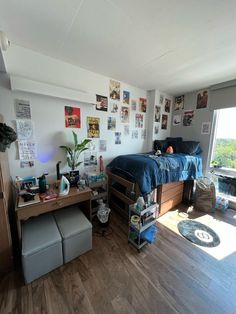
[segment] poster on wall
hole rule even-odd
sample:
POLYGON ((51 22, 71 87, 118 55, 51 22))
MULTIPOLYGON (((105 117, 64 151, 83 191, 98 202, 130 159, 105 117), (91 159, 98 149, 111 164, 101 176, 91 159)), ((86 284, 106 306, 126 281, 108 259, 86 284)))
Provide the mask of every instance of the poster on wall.
POLYGON ((105 140, 99 140, 99 151, 102 152, 106 152, 107 150, 107 141, 105 140))
POLYGON ((173 118, 173 125, 176 126, 181 124, 181 115, 174 115, 173 118))
POLYGON ((175 97, 174 109, 175 111, 179 110, 183 110, 184 108, 184 95, 179 96, 175 97))
POLYGON ((156 122, 160 122, 161 111, 161 107, 159 106, 155 106, 155 110, 154 121, 156 122))
POLYGON ((34 161, 32 160, 30 161, 20 161, 20 168, 30 168, 34 166, 34 161))
POLYGON ((129 91, 125 91, 124 89, 123 94, 123 103, 129 105, 130 101, 130 92, 129 91))
POLYGON ((97 152, 91 151, 87 151, 85 152, 84 153, 84 165, 85 167, 92 166, 96 166, 97 164, 97 152))
POLYGON ((120 100, 120 82, 114 80, 110 80, 109 92, 110 98, 111 99, 116 100, 120 100))
POLYGON ((210 134, 210 127, 211 123, 209 122, 203 122, 202 125, 201 130, 201 134, 210 134))
POLYGON ((109 117, 107 118, 108 124, 108 130, 115 131, 116 129, 116 118, 114 117, 109 117))
POLYGON ((165 104, 164 109, 165 107, 165 112, 169 113, 170 112, 171 104, 171 100, 166 98, 165 98, 165 104))
POLYGON ((136 111, 137 107, 137 103, 136 100, 131 100, 131 109, 132 111, 136 111))
POLYGON ((90 138, 99 138, 100 136, 100 118, 94 117, 87 117, 87 137, 90 138))
POLYGON ((146 112, 147 106, 147 99, 145 98, 139 98, 139 111, 144 112, 146 112))
POLYGON ((156 124, 154 127, 154 133, 156 136, 159 132, 159 124, 156 124))
POLYGON ((133 139, 138 139, 138 130, 132 130, 131 137, 133 139))
POLYGON ((108 98, 106 96, 96 95, 96 110, 105 111, 109 110, 108 109, 108 98))
POLYGON ((34 138, 34 131, 33 124, 32 120, 16 120, 17 140, 30 140, 34 138))
POLYGON ((118 113, 119 108, 117 103, 111 103, 110 105, 111 109, 111 113, 118 113))
POLYGON ((30 103, 29 101, 16 99, 15 102, 15 108, 16 118, 23 119, 31 119, 31 112, 30 103))
POLYGON ((129 136, 130 132, 129 127, 129 125, 124 125, 124 136, 129 136))
POLYGON ((135 117, 135 127, 138 128, 143 128, 143 114, 136 114, 135 117))
POLYGON ((146 138, 146 133, 147 133, 146 129, 142 129, 141 132, 141 139, 145 140, 146 138))
POLYGON ((199 109, 206 108, 208 104, 208 91, 206 90, 202 91, 199 91, 197 95, 197 104, 196 109, 199 109))
POLYGON ((65 106, 65 127, 68 128, 80 128, 81 126, 80 121, 81 123, 80 116, 80 109, 79 107, 75 107, 65 106))
POLYGON ((122 106, 121 109, 121 122, 124 123, 129 123, 129 108, 127 107, 122 106))
POLYGON ((188 111, 184 111, 183 122, 183 126, 191 126, 194 118, 194 110, 186 110, 188 111))
POLYGON ((115 144, 121 144, 121 132, 115 132, 115 144))
POLYGON ((162 105, 163 105, 164 99, 164 97, 161 93, 160 95, 159 104, 162 105))
POLYGON ((18 142, 19 158, 20 160, 29 161, 36 159, 36 145, 35 141, 27 140, 22 140, 18 142))
POLYGON ((161 129, 165 129, 166 130, 167 129, 168 121, 168 115, 164 114, 162 114, 161 125, 161 129))

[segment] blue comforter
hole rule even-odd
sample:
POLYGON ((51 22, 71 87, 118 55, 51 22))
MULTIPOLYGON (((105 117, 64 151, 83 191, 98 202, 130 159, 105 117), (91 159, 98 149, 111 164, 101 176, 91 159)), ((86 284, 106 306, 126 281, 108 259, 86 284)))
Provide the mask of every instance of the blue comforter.
POLYGON ((143 195, 151 192, 153 188, 157 187, 158 185, 173 182, 186 180, 195 179, 202 176, 202 160, 200 155, 193 156, 182 154, 162 154, 161 156, 157 156, 150 154, 131 154, 127 155, 119 156, 113 159, 108 166, 112 168, 119 169, 126 172, 131 175, 138 184, 141 192, 143 195))

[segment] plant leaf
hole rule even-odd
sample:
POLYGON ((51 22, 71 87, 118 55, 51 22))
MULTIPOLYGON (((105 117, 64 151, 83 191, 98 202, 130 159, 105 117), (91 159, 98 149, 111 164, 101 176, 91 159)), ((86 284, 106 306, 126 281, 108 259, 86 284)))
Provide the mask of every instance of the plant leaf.
POLYGON ((74 145, 77 146, 78 142, 78 138, 76 133, 73 131, 72 130, 74 141, 74 145))

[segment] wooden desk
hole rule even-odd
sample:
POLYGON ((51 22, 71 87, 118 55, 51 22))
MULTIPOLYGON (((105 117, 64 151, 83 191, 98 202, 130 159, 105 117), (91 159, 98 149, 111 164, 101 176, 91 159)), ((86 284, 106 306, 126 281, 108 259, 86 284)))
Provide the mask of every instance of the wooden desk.
POLYGON ((16 213, 18 228, 19 236, 21 239, 21 221, 26 220, 31 217, 40 215, 41 214, 53 211, 68 206, 76 204, 81 203, 81 208, 85 213, 90 222, 92 218, 91 207, 91 188, 85 188, 84 190, 80 191, 73 187, 70 190, 69 194, 65 196, 60 196, 56 199, 48 201, 40 201, 40 202, 16 208, 16 213))

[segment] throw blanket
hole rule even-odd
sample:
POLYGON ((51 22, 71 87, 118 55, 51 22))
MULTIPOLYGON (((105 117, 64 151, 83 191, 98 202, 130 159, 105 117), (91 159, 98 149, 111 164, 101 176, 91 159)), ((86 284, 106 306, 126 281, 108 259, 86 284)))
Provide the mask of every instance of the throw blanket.
POLYGON ((151 192, 153 188, 157 187, 158 185, 173 182, 194 179, 198 178, 202 176, 202 159, 200 155, 193 156, 182 154, 162 154, 161 156, 157 156, 150 154, 131 154, 129 155, 119 156, 113 159, 107 167, 118 169, 126 172, 133 177, 136 182, 138 183, 140 190, 143 195, 151 192))

